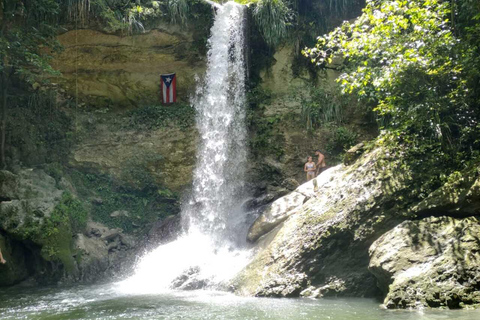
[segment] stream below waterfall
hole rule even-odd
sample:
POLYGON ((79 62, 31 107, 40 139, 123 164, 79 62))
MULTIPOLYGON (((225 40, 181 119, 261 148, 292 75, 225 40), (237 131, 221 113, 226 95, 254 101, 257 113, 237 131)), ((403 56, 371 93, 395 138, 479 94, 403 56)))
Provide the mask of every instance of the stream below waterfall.
POLYGON ((480 319, 480 310, 453 310, 396 311, 382 309, 378 300, 360 298, 338 299, 279 299, 239 297, 229 293, 197 290, 198 291, 168 291, 152 295, 133 295, 119 293, 114 284, 105 285, 44 288, 13 288, 0 290, 0 319, 166 319, 230 319, 254 320, 271 319, 293 319, 368 320, 411 320, 416 319, 475 320, 480 319))

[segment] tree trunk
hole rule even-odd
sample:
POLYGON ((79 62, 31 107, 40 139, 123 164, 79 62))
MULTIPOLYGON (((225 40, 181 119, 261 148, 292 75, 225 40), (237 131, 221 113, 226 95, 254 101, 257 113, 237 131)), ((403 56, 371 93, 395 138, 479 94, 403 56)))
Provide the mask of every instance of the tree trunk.
POLYGON ((1 97, 0 101, 1 119, 0 128, 1 132, 0 141, 0 154, 1 168, 4 169, 6 168, 5 150, 6 134, 6 127, 7 105, 7 98, 8 86, 7 75, 4 69, 1 76, 1 97))

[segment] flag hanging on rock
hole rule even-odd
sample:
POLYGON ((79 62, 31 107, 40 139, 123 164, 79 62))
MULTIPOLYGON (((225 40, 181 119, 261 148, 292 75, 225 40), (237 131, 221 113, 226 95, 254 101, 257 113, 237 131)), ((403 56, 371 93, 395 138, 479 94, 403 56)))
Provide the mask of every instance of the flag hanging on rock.
POLYGON ((175 103, 176 101, 176 75, 177 74, 173 73, 171 74, 167 74, 161 75, 161 86, 163 102, 165 104, 175 103))

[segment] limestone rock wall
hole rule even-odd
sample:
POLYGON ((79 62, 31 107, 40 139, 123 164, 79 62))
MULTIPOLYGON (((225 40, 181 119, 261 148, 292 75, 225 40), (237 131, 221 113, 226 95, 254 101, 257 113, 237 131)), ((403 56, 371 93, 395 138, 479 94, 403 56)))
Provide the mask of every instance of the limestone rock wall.
POLYGON ((123 124, 128 123, 128 116, 116 114, 103 117, 88 112, 82 115, 80 123, 84 131, 76 145, 72 148, 69 160, 70 166, 84 170, 92 169, 96 171, 110 174, 121 180, 134 184, 138 187, 142 186, 141 181, 128 181, 132 180, 128 173, 132 170, 143 170, 150 175, 159 186, 163 186, 174 192, 183 192, 190 184, 195 163, 197 143, 197 130, 192 126, 182 128, 174 125, 168 125, 150 130, 137 130, 133 128, 124 128, 123 124))
POLYGON ((194 46, 194 40, 191 35, 160 28, 136 35, 121 36, 88 29, 72 30, 61 35, 57 38, 65 50, 53 58, 52 66, 62 73, 61 77, 54 79, 68 95, 74 97, 78 96, 81 102, 100 107, 127 107, 160 103, 160 74, 176 72, 177 76, 178 99, 188 101, 189 95, 194 87, 195 75, 201 75, 205 68, 205 60, 194 46))

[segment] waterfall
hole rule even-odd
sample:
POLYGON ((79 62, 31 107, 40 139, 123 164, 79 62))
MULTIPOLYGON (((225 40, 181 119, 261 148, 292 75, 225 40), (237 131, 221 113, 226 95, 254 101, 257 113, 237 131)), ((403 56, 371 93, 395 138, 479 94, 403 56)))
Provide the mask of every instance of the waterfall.
POLYGON ((196 121, 200 139, 192 190, 181 210, 182 224, 185 233, 175 241, 161 246, 143 257, 139 263, 133 276, 120 284, 121 291, 147 293, 156 292, 172 288, 193 289, 205 287, 218 287, 235 275, 248 261, 248 251, 239 249, 246 234, 245 214, 241 209, 247 153, 246 148, 245 109, 245 40, 244 33, 245 7, 233 2, 229 2, 221 6, 216 5, 216 14, 209 41, 207 69, 205 77, 197 87, 196 95, 191 99, 196 111, 196 121))
POLYGON ((246 160, 245 97, 244 30, 243 26, 244 14, 244 8, 232 2, 219 7, 214 25, 211 30, 211 36, 209 40, 208 62, 206 76, 203 86, 199 86, 193 103, 197 112, 197 125, 201 140, 197 158, 197 166, 194 173, 193 190, 190 202, 182 209, 182 219, 188 230, 212 234, 220 241, 224 241, 227 236, 232 234, 229 227, 236 227, 232 220, 235 216, 235 210, 241 197, 246 160))

